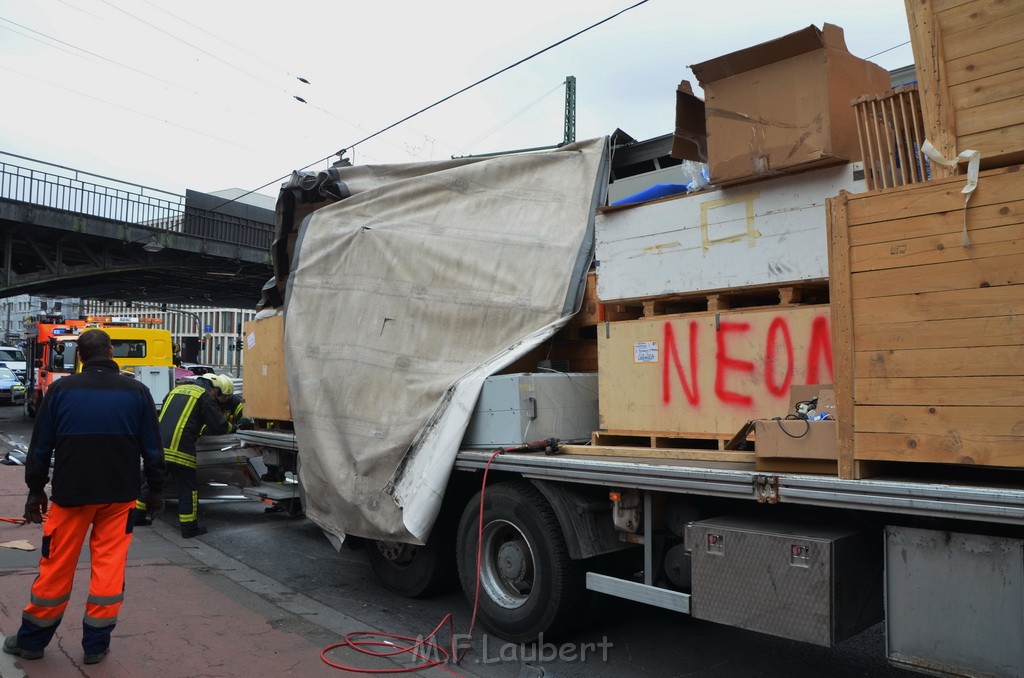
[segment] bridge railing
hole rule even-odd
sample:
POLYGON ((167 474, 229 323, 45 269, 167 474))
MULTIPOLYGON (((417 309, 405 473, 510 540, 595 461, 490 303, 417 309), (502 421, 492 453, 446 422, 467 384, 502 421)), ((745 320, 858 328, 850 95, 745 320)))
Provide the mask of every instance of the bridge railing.
POLYGON ((0 152, 0 198, 18 201, 95 217, 175 231, 181 231, 186 198, 172 193, 18 155, 0 152))
MULTIPOLYGON (((0 198, 68 211, 79 214, 181 233, 207 240, 240 245, 262 249, 269 249, 273 236, 272 224, 224 212, 186 206, 186 197, 154 188, 0 151, 0 198)), ((222 206, 234 201, 216 200, 222 206)))

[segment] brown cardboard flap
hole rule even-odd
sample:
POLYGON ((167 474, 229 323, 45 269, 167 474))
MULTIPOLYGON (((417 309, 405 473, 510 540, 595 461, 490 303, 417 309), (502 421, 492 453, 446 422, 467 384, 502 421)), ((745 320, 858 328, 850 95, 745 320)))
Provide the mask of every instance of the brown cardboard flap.
POLYGON ((842 27, 826 23, 822 30, 813 25, 782 37, 693 65, 689 66, 702 86, 706 83, 715 81, 805 53, 826 47, 847 51, 842 27))
POLYGON ((707 150, 707 134, 704 101, 695 95, 689 82, 684 79, 678 84, 676 96, 676 115, 671 156, 680 159, 697 161, 706 163, 708 159, 707 150))

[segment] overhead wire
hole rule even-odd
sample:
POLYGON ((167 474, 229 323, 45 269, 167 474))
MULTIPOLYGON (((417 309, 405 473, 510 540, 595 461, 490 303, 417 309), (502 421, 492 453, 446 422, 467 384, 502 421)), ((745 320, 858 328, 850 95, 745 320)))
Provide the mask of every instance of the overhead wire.
POLYGON ((876 57, 903 46, 910 44, 910 40, 901 43, 887 49, 881 51, 866 58, 866 61, 876 57))
POLYGON ((549 96, 554 92, 564 87, 565 81, 563 81, 530 103, 526 106, 499 123, 498 124, 463 147, 463 150, 470 149, 474 146, 494 133, 535 106, 541 101, 549 96))
MULTIPOLYGON (((172 86, 181 88, 182 86, 168 80, 114 60, 86 49, 5 18, 0 16, 0 20, 59 44, 114 65, 151 78, 172 86)), ((0 26, 3 30, 7 30, 44 44, 48 44, 39 38, 19 32, 5 26, 0 26)), ((63 48, 56 45, 48 45, 59 49, 75 56, 81 57, 81 55, 63 48)))
MULTIPOLYGON (((183 84, 177 83, 110 58, 103 55, 22 24, 0 17, 0 21, 6 22, 30 33, 26 33, 7 26, 0 25, 0 29, 8 31, 52 48, 55 48, 72 56, 96 62, 101 61, 137 74, 172 87, 187 93, 192 96, 200 96, 200 92, 183 84)), ((235 115, 242 115, 267 124, 276 124, 276 120, 261 115, 252 108, 233 108, 228 101, 220 101, 222 105, 226 104, 225 111, 235 115)), ((353 126, 358 127, 356 123, 334 116, 339 120, 353 126)), ((113 105, 120 105, 94 96, 96 100, 113 105)), ((141 111, 123 107, 127 110, 144 115, 141 111)), ((327 114, 331 113, 317 106, 315 107, 327 114)), ((197 131, 184 126, 177 125, 190 131, 197 131)), ((168 123, 162 118, 153 118, 168 123)), ((27 74, 17 72, 27 77, 27 74)), ((209 135, 201 132, 199 134, 209 135)))
MULTIPOLYGON (((600 20, 527 56, 436 101, 337 151, 301 167, 296 171, 302 171, 327 160, 333 157, 355 149, 355 147, 380 135, 415 117, 444 103, 459 95, 484 83, 518 66, 622 15, 623 14, 649 2, 651 0, 639 0, 639 1, 600 20)), ((213 211, 289 177, 290 173, 269 181, 212 208, 213 211)))
POLYGON ((266 85, 294 97, 292 93, 281 87, 218 56, 209 51, 190 42, 142 18, 135 15, 107 0, 98 0, 103 3, 139 22, 175 40, 192 48, 217 61, 266 85))
POLYGON ((179 128, 218 141, 234 146, 241 149, 259 153, 266 152, 263 150, 252 148, 175 122, 150 114, 89 94, 68 87, 51 81, 0 65, 0 69, 22 76, 35 82, 42 83, 117 108, 179 128))
POLYGON ((303 83, 309 85, 310 83, 306 78, 295 74, 283 68, 279 65, 266 60, 259 55, 235 44, 220 36, 214 34, 198 25, 191 22, 186 19, 171 12, 157 4, 148 0, 141 0, 146 4, 163 13, 215 39, 232 48, 237 50, 262 63, 273 68, 277 69, 290 78, 294 78, 303 83))

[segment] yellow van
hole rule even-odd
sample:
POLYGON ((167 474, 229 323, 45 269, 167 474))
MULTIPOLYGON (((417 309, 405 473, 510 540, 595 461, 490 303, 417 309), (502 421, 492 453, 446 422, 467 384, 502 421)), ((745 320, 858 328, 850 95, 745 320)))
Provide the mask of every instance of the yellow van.
MULTIPOLYGON (((120 326, 100 326, 100 328, 110 336, 113 347, 113 358, 122 370, 134 367, 152 366, 173 368, 173 346, 170 332, 165 329, 144 328, 120 326)), ((76 354, 75 372, 81 371, 81 364, 76 354)))
POLYGON ((173 367, 173 347, 171 333, 165 329, 108 326, 102 328, 111 338, 114 359, 122 369, 138 366, 148 366, 173 367))

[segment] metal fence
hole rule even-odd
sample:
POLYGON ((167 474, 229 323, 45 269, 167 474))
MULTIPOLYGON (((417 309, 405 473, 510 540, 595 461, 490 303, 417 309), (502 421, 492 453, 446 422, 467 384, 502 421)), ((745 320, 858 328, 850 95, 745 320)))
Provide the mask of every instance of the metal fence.
POLYGON ((0 198, 33 204, 91 216, 167 230, 180 231, 184 213, 185 197, 164 191, 0 151, 0 198))
POLYGON ((273 224, 234 215, 189 207, 186 215, 186 197, 170 192, 0 151, 0 198, 68 211, 79 214, 181 233, 213 241, 236 244, 265 250, 270 248, 273 237, 273 224))

